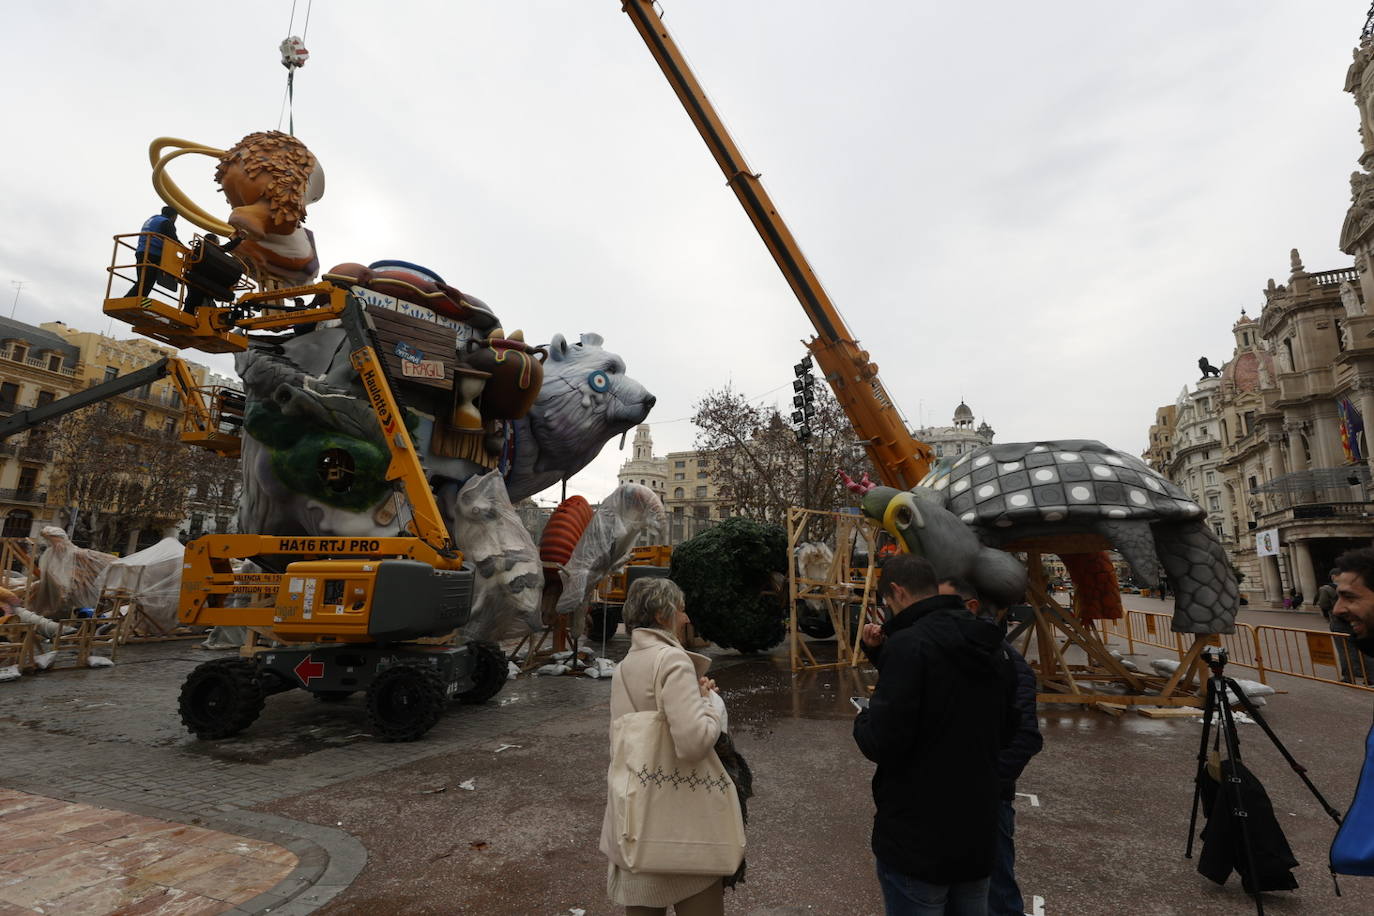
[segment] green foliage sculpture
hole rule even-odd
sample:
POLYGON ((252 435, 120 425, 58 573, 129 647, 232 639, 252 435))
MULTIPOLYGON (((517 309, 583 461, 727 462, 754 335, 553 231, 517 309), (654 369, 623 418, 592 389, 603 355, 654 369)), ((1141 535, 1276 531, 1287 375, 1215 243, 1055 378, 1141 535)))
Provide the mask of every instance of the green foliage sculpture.
POLYGON ((719 645, 748 653, 766 650, 780 643, 786 634, 786 593, 776 583, 787 574, 786 536, 782 528, 733 517, 676 547, 671 562, 671 578, 684 590, 687 612, 699 635, 719 645))

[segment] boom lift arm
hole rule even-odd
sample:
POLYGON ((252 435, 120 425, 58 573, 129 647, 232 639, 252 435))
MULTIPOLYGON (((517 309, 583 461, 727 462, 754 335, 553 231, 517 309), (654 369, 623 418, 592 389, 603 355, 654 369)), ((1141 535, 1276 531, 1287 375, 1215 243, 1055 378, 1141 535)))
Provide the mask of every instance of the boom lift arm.
POLYGON ((222 424, 239 425, 242 420, 242 396, 231 389, 202 388, 198 385, 187 364, 177 357, 165 357, 147 366, 54 401, 18 412, 0 422, 0 441, 59 417, 170 376, 183 401, 185 416, 181 438, 186 443, 203 447, 222 455, 237 455, 239 450, 239 439, 234 433, 222 431, 222 424))
POLYGON ((811 322, 818 335, 807 344, 885 484, 903 489, 915 486, 926 473, 933 457, 930 448, 912 437, 879 378, 878 369, 851 334, 762 185, 759 175, 751 170, 653 6, 655 0, 622 0, 622 6, 679 98, 811 322))

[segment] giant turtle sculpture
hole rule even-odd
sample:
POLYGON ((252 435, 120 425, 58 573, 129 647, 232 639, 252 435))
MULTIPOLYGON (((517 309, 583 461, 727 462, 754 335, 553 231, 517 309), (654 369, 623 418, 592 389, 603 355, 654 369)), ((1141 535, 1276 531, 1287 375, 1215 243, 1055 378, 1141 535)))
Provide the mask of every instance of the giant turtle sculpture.
POLYGON ((1042 539, 1048 544, 1067 535, 1095 535, 1112 544, 1143 582, 1158 587, 1161 570, 1166 571, 1176 596, 1173 631, 1204 634, 1232 632, 1239 603, 1237 583, 1223 548, 1205 522, 1205 512, 1180 489, 1136 458, 1089 439, 995 444, 969 452, 951 465, 939 467, 908 493, 878 486, 863 495, 864 513, 889 525, 913 553, 925 554, 942 574, 966 576, 993 601, 1004 606, 1019 600, 1026 583, 1025 569, 1000 546, 1042 539))

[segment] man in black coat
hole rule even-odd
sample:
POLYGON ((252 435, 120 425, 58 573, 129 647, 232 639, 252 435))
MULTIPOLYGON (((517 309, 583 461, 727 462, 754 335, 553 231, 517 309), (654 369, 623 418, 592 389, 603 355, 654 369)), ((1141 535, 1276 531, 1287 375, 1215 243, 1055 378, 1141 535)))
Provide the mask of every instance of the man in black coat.
POLYGON ((860 752, 878 765, 871 785, 876 808, 871 841, 888 916, 951 914, 982 916, 987 912, 988 886, 996 849, 999 797, 998 754, 1016 730, 1015 679, 1002 652, 1000 631, 993 625, 975 618, 956 595, 938 595, 938 579, 928 560, 904 553, 886 561, 877 593, 893 615, 880 629, 865 627, 863 643, 881 676, 868 708, 857 715, 853 731, 860 752))
MULTIPOLYGON (((1003 747, 998 757, 999 795, 998 846, 989 888, 988 916, 1023 916, 1027 911, 1015 874, 1015 852, 1014 848, 1016 783, 1027 764, 1043 747, 1043 738, 1039 730, 1037 700, 1037 680, 1034 672, 1019 652, 1004 640, 1001 650, 1015 672, 1018 722, 1010 743, 1003 747)), ((939 583, 940 594, 957 594, 973 616, 993 622, 996 609, 983 605, 977 592, 970 583, 960 577, 947 577, 939 583)))

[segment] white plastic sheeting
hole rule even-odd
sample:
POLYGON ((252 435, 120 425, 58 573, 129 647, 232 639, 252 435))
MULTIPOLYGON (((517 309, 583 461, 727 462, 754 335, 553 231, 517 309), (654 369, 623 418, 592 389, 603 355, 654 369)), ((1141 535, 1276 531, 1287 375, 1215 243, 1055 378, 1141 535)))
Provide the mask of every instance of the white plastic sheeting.
MULTIPOLYGON (((827 579, 835 552, 827 545, 819 542, 807 542, 798 546, 796 553, 797 572, 801 578, 823 581, 827 579)), ((824 600, 812 598, 804 601, 808 609, 815 613, 823 615, 827 614, 827 604, 824 600)))
POLYGON ((515 629, 520 635, 540 628, 540 601, 544 579, 537 548, 512 506, 505 483, 499 473, 471 477, 459 491, 457 498, 456 541, 466 561, 476 569, 472 615, 463 632, 468 639, 497 641, 515 629))
POLYGON ((97 593, 114 588, 127 589, 141 604, 146 615, 166 631, 178 626, 177 613, 185 548, 176 538, 166 538, 153 546, 125 557, 116 559, 104 569, 98 581, 97 593))
POLYGON ((47 525, 40 532, 42 552, 38 560, 39 578, 24 597, 25 603, 30 610, 49 618, 59 619, 72 616, 75 609, 95 606, 100 593, 99 582, 101 573, 116 557, 99 551, 76 547, 62 528, 47 525))
POLYGON ((628 560, 631 548, 640 535, 649 532, 656 535, 662 530, 665 520, 664 509, 658 496, 649 488, 638 484, 626 483, 621 485, 601 503, 576 546, 570 559, 561 573, 563 589, 556 606, 557 614, 573 614, 572 632, 580 634, 586 609, 600 580, 620 567, 628 560))

